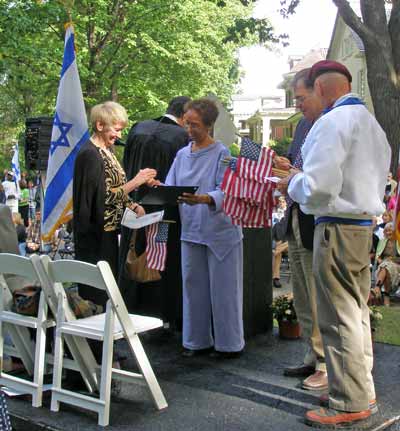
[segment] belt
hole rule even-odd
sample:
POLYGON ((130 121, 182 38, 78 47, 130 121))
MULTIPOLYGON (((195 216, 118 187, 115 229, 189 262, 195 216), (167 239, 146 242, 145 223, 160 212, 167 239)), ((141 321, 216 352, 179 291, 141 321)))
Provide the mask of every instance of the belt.
POLYGON ((346 218, 338 217, 326 216, 322 216, 315 219, 315 225, 317 225, 321 223, 330 223, 345 224, 349 225, 368 226, 372 226, 372 220, 370 219, 358 219, 346 218))

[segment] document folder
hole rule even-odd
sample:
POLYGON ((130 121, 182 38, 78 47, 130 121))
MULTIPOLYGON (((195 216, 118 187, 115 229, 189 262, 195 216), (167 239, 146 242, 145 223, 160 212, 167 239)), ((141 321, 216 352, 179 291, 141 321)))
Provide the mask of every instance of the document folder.
POLYGON ((138 203, 145 205, 177 205, 178 197, 184 193, 188 193, 195 194, 199 187, 197 186, 156 186, 158 187, 148 188, 146 193, 143 189, 144 195, 139 199, 138 203))

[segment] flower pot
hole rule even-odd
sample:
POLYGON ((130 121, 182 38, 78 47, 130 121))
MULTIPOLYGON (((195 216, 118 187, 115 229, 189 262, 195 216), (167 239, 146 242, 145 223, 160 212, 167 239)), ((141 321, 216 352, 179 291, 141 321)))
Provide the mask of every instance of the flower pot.
POLYGON ((301 334, 299 322, 295 321, 280 320, 279 322, 278 320, 279 330, 279 335, 281 338, 288 339, 295 339, 299 338, 301 334))

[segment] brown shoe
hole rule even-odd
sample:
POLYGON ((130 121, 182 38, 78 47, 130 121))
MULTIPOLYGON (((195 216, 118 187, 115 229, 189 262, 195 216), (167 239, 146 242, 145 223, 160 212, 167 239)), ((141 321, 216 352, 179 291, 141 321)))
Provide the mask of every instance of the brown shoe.
POLYGON ((369 418, 371 414, 370 409, 358 412, 346 412, 328 408, 320 408, 320 409, 308 411, 305 416, 305 423, 313 427, 320 428, 328 428, 335 429, 339 425, 352 426, 352 425, 369 418))
POLYGON ((326 372, 317 370, 314 374, 311 375, 303 381, 302 385, 303 389, 305 389, 313 391, 317 391, 324 390, 328 388, 328 381, 327 374, 326 372))
POLYGON ((283 375, 289 377, 305 377, 309 376, 315 372, 315 367, 308 365, 303 364, 299 366, 285 368, 283 372, 283 375))
MULTIPOLYGON (((327 393, 323 393, 319 398, 319 402, 322 407, 329 407, 329 394, 327 393)), ((369 409, 371 412, 371 414, 376 414, 378 411, 378 406, 376 401, 375 399, 369 401, 369 409)))

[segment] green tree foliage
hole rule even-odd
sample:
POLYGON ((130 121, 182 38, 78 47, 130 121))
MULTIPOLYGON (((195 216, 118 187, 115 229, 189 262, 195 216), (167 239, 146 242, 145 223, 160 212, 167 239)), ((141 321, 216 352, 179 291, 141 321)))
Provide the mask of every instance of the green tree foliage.
POLYGON ((230 154, 234 157, 239 157, 240 153, 240 146, 236 143, 232 143, 229 147, 230 154))
MULTIPOLYGON (((368 72, 368 83, 374 107, 375 116, 385 131, 392 149, 392 171, 396 172, 399 159, 400 135, 400 10, 400 0, 361 0, 357 2, 350 2, 346 0, 331 0, 337 7, 339 13, 347 25, 357 33, 362 40, 365 48, 365 53, 368 72), (356 14, 354 7, 355 3, 359 3, 360 17, 356 14), (389 4, 391 8, 386 8, 389 4)), ((294 13, 301 0, 280 0, 283 15, 288 16, 294 13)))
POLYGON ((69 20, 68 11, 74 23, 78 66, 86 105, 88 109, 96 103, 109 99, 117 101, 126 107, 133 122, 160 114, 171 97, 181 94, 197 97, 213 92, 223 100, 228 100, 240 76, 237 63, 237 48, 249 44, 275 42, 285 38, 275 35, 268 21, 251 18, 254 1, 248 0, 66 0, 0 0, 0 120, 4 128, 18 128, 22 131, 26 117, 53 114, 62 60, 64 37, 64 24, 69 20))
POLYGON ((283 138, 276 140, 270 140, 269 143, 270 147, 280 156, 286 156, 290 145, 292 141, 292 138, 287 137, 283 137, 283 138))

